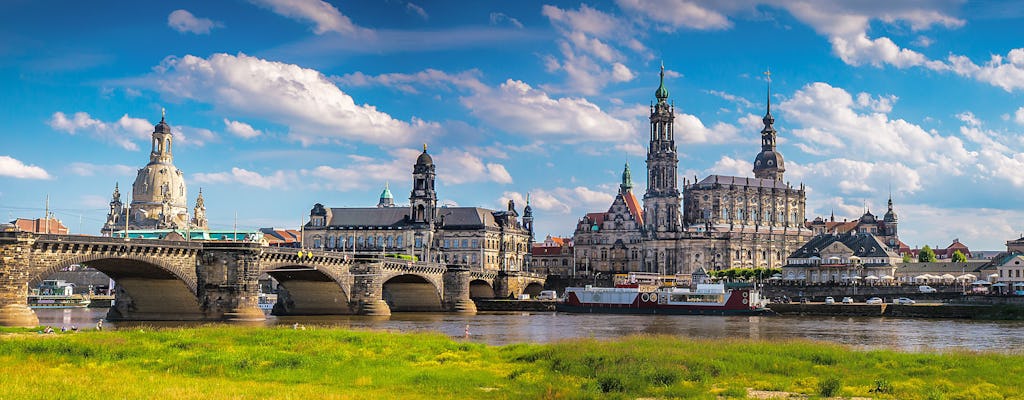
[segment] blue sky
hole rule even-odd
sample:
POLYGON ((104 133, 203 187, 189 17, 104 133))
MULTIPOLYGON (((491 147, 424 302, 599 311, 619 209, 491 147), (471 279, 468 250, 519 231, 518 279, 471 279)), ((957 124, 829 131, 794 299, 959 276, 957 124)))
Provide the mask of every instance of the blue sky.
POLYGON ((1024 36, 1016 34, 1024 18, 1024 2, 892 1, 617 0, 600 2, 416 1, 342 2, 266 0, 201 2, 67 1, 11 1, 0 3, 0 210, 6 218, 41 217, 46 196, 54 212, 74 232, 99 233, 115 182, 127 187, 148 159, 148 138, 164 107, 176 136, 175 163, 186 174, 190 205, 201 186, 212 228, 238 228, 296 227, 315 202, 335 207, 373 206, 386 181, 401 204, 407 204, 412 163, 425 142, 438 167, 438 193, 443 204, 500 208, 511 198, 521 207, 528 192, 537 217, 536 235, 570 235, 579 216, 608 209, 624 163, 630 163, 639 196, 645 191, 646 121, 662 61, 666 68, 666 83, 677 108, 676 128, 681 178, 714 174, 750 176, 765 107, 765 70, 772 70, 772 104, 789 183, 807 185, 808 219, 834 212, 838 218, 856 218, 867 208, 882 215, 890 189, 900 217, 900 239, 913 246, 947 245, 956 237, 975 250, 998 250, 1024 230, 1024 100, 1024 36))

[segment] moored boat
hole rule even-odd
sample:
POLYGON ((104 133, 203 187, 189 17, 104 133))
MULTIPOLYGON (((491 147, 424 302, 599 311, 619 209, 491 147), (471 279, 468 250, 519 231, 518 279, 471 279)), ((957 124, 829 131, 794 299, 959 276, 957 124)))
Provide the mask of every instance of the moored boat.
POLYGON ((28 306, 31 308, 81 308, 88 307, 91 302, 89 297, 78 294, 74 295, 28 295, 28 306))
POLYGON ((695 289, 671 287, 660 288, 652 291, 644 291, 635 287, 624 287, 608 288, 587 286, 566 288, 564 300, 555 306, 558 311, 580 313, 660 314, 703 315, 759 315, 769 312, 760 296, 758 291, 748 285, 698 284, 695 289))

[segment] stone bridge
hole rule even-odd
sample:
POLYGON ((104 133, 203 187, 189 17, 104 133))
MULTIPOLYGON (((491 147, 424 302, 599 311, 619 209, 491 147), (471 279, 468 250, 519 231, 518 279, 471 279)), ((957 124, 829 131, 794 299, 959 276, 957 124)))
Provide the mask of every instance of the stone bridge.
POLYGON ((539 294, 544 277, 525 273, 480 272, 440 264, 410 261, 373 255, 265 247, 253 242, 204 241, 171 241, 67 235, 45 235, 22 232, 0 232, 0 326, 36 326, 39 320, 25 302, 29 289, 51 274, 74 264, 86 265, 104 273, 116 282, 115 303, 106 316, 112 320, 174 320, 251 321, 266 319, 258 307, 259 277, 266 273, 279 282, 279 295, 273 311, 274 315, 317 315, 340 314, 388 315, 392 312, 427 311, 477 312, 472 298, 515 297, 524 293, 539 294))

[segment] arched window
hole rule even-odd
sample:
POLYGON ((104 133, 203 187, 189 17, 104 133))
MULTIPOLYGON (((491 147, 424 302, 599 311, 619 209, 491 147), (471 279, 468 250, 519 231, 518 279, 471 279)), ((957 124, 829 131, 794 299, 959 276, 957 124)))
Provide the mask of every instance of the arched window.
POLYGON ((398 236, 396 239, 396 247, 400 247, 399 248, 403 247, 403 238, 402 236, 398 236))

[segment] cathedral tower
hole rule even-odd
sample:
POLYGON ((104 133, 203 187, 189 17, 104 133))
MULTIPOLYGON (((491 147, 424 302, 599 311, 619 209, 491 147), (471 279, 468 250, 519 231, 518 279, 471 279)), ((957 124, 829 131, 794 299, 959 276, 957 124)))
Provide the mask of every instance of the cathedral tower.
POLYGON ((765 115, 762 120, 765 126, 761 132, 762 146, 762 150, 756 157, 754 163, 753 171, 756 178, 765 179, 770 179, 782 182, 785 170, 783 156, 776 149, 776 141, 777 133, 773 126, 774 119, 771 113, 770 100, 771 96, 770 87, 770 71, 765 72, 768 78, 767 101, 767 110, 765 115))
POLYGON ((667 102, 669 94, 664 85, 664 68, 662 64, 660 76, 660 84, 655 93, 657 103, 651 107, 650 124, 650 142, 647 155, 648 183, 644 199, 645 229, 649 232, 679 231, 680 227, 680 193, 677 181, 678 156, 674 138, 674 107, 667 102))
POLYGON ((424 143, 423 151, 419 156, 414 166, 413 177, 414 182, 412 191, 410 197, 410 214, 412 222, 430 225, 434 223, 436 216, 436 204, 437 200, 434 186, 435 184, 435 167, 430 156, 427 152, 427 147, 424 143))

